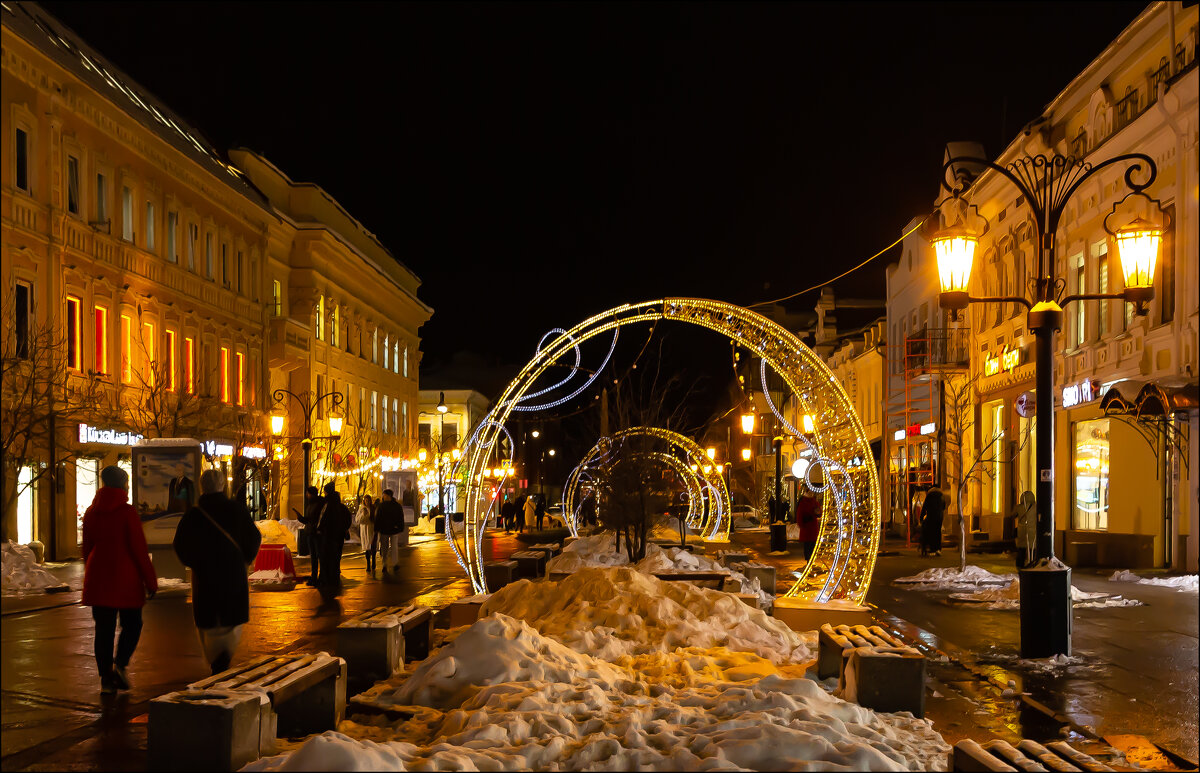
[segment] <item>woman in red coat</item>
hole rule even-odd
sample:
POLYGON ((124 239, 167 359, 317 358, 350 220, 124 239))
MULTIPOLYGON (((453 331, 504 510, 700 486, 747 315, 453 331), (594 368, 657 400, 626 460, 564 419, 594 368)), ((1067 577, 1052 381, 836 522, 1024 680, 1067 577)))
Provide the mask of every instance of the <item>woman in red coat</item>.
POLYGON ((156 574, 150 561, 141 522, 136 510, 128 501, 128 476, 120 467, 108 466, 101 473, 102 485, 83 518, 82 554, 86 565, 81 604, 92 607, 92 615, 96 625, 95 656, 101 680, 101 693, 108 694, 130 687, 126 669, 138 643, 142 626, 142 608, 148 596, 153 597, 158 587, 156 574), (114 659, 113 645, 118 615, 122 624, 114 659))
POLYGON ((810 559, 819 534, 819 505, 817 499, 809 494, 805 494, 798 499, 796 507, 796 521, 799 528, 799 539, 805 560, 810 559))

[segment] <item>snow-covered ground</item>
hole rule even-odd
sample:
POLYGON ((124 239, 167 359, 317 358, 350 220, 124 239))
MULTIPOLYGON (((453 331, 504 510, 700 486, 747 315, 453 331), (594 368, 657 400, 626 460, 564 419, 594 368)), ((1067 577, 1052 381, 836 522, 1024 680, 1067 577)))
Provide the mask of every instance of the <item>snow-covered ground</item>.
MULTIPOLYGON (((1005 586, 998 588, 994 587, 981 589, 971 593, 952 593, 948 596, 952 600, 979 604, 980 608, 989 609, 1016 610, 1020 608, 1020 580, 1015 580, 1005 586)), ((1075 608, 1125 607, 1144 605, 1139 600, 1127 599, 1119 595, 1106 593, 1089 593, 1072 585, 1071 590, 1072 601, 1075 608)))
POLYGON ((1126 582, 1175 588, 1177 590, 1182 592, 1199 593, 1200 589, 1198 585, 1199 575, 1187 575, 1157 578, 1148 578, 1142 577, 1128 570, 1118 570, 1108 579, 1113 582, 1126 582))
POLYGON ((961 571, 957 568, 931 568, 914 575, 894 579, 893 584, 917 584, 922 586, 918 590, 932 590, 944 588, 954 589, 971 586, 1006 585, 1018 579, 1016 574, 995 574, 977 566, 970 565, 961 571))
POLYGON ((334 731, 310 738, 291 751, 253 763, 244 770, 636 770, 808 769, 813 770, 946 770, 949 748, 928 721, 901 714, 880 714, 829 695, 817 682, 802 676, 815 648, 815 635, 799 635, 729 594, 658 579, 629 567, 582 568, 561 582, 516 582, 491 595, 473 626, 455 629, 453 638, 430 657, 370 689, 360 699, 413 713, 412 719, 396 720, 354 713, 334 731))
POLYGON ((67 587, 65 583, 37 563, 33 551, 28 547, 9 540, 0 546, 0 566, 2 566, 2 595, 13 596, 45 592, 47 588, 60 588, 67 587))

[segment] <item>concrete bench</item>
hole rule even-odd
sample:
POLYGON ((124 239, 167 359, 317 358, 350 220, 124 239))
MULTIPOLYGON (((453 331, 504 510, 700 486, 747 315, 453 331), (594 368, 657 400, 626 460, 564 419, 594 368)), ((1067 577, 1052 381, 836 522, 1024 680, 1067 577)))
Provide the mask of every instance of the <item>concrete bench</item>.
POLYGON ((1036 771, 1088 771, 1092 773, 1103 773, 1114 769, 1061 741, 1051 742, 1043 745, 1024 738, 1016 747, 1003 740, 998 739, 981 744, 971 739, 966 739, 955 743, 951 758, 951 770, 969 773, 1036 771))
POLYGON ((541 543, 526 547, 526 551, 535 551, 539 550, 546 553, 547 560, 562 553, 562 545, 559 543, 541 543))
POLYGON ((893 636, 879 626, 849 625, 836 625, 824 624, 818 630, 818 644, 817 677, 823 679, 841 675, 841 670, 844 663, 843 652, 856 647, 878 646, 889 647, 901 647, 906 646, 903 641, 893 636))
POLYGON ((515 578, 518 563, 513 560, 491 562, 485 565, 485 584, 488 592, 494 592, 512 582, 515 578))
POLYGON ((449 609, 449 627, 453 628, 465 625, 470 625, 479 619, 479 611, 488 598, 487 594, 468 597, 452 602, 449 609))
POLYGON ((751 559, 748 553, 741 551, 726 551, 719 559, 720 563, 728 567, 736 563, 746 563, 751 559))
MULTIPOLYGON (((731 569, 744 575, 750 581, 758 579, 761 589, 775 595, 777 578, 775 567, 767 564, 747 562, 736 562, 729 565, 731 569)), ((747 588, 743 588, 744 593, 747 588)))
POLYGON ((429 654, 432 631, 432 611, 427 607, 415 604, 403 606, 381 606, 367 611, 347 620, 337 627, 337 653, 346 660, 349 677, 355 684, 370 683, 387 678, 408 660, 423 660, 429 654))
POLYGON ((668 572, 654 573, 658 579, 666 581, 679 581, 690 582, 700 587, 723 590, 725 583, 729 578, 729 574, 725 572, 685 571, 678 572, 668 572))
POLYGON ((845 663, 841 670, 838 693, 843 699, 880 712, 910 711, 916 717, 924 717, 926 658, 914 648, 905 646, 865 646, 845 650, 842 654, 845 663))
POLYGON ((516 577, 535 579, 543 576, 547 559, 545 551, 539 550, 518 551, 510 555, 509 559, 517 562, 516 577))
POLYGON ((186 690, 170 693, 151 700, 148 728, 148 768, 166 770, 235 770, 263 755, 274 754, 274 738, 305 736, 336 728, 345 713, 347 669, 344 659, 323 653, 260 657, 189 685, 186 690))

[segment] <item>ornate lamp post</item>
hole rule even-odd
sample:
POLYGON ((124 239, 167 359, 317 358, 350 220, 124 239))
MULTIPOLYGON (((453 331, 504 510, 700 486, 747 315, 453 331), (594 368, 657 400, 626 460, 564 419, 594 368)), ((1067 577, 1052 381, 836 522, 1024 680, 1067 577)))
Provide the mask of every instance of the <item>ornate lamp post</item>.
MULTIPOLYGON (((331 398, 331 408, 338 406, 343 402, 343 394, 336 392, 330 392, 317 396, 310 403, 307 399, 312 393, 305 393, 305 398, 283 388, 274 390, 273 399, 277 404, 284 402, 284 397, 289 396, 299 404, 303 418, 302 439, 305 491, 310 485, 311 472, 312 418, 313 410, 326 398, 331 398)), ((282 438, 286 422, 286 415, 274 413, 271 417, 271 427, 273 435, 278 438, 282 438)), ((340 437, 343 420, 341 416, 329 416, 328 421, 330 439, 340 437)))
POLYGON ((1161 213, 1161 208, 1143 192, 1158 176, 1154 160, 1140 152, 1118 156, 1095 165, 1071 156, 1026 156, 1001 167, 987 159, 963 156, 949 159, 944 166, 942 184, 952 195, 943 202, 942 213, 946 227, 933 238, 941 284, 940 307, 951 310, 954 318, 971 303, 1018 303, 1028 308, 1028 329, 1034 333, 1036 345, 1036 395, 1037 539, 1033 567, 1020 570, 1020 597, 1021 658, 1039 658, 1071 653, 1070 569, 1054 558, 1054 369, 1055 335, 1062 327, 1063 308, 1071 303, 1100 299, 1120 299, 1135 305, 1137 315, 1146 315, 1145 304, 1153 298, 1153 272, 1163 228, 1139 217, 1114 231, 1109 222, 1130 197, 1141 197, 1161 213), (962 198, 963 182, 956 176, 952 182, 946 178, 956 164, 979 164, 993 170, 1012 182, 1033 211, 1039 251, 1036 276, 1030 281, 1031 296, 973 297, 967 289, 979 233, 972 220, 985 222, 962 198), (1079 293, 1064 297, 1067 282, 1055 274, 1055 237, 1067 202, 1083 182, 1106 167, 1122 163, 1129 164, 1123 179, 1130 191, 1105 218, 1104 227, 1117 243, 1125 277, 1125 290, 1120 293, 1079 293), (1134 176, 1145 176, 1145 182, 1134 183, 1134 176))

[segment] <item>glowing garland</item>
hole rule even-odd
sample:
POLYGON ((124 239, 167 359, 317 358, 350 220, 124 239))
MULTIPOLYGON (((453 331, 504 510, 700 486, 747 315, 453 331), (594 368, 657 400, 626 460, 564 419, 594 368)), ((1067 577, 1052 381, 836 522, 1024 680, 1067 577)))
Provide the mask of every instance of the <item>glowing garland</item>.
POLYGON ((485 593, 482 536, 487 521, 480 521, 482 487, 477 484, 478 474, 486 465, 490 446, 517 405, 547 369, 588 339, 626 325, 672 320, 706 327, 734 341, 767 361, 793 395, 801 395, 817 426, 818 457, 824 460, 825 486, 832 486, 837 507, 824 507, 817 546, 800 579, 788 594, 818 601, 842 599, 861 604, 869 586, 879 542, 880 511, 878 481, 870 448, 850 399, 824 363, 793 334, 760 314, 731 304, 703 299, 672 298, 619 306, 588 318, 543 346, 503 392, 485 427, 480 426, 480 439, 463 458, 466 470, 467 519, 462 551, 455 550, 476 591, 485 593), (863 464, 847 468, 843 462, 858 457, 863 464), (834 473, 845 476, 840 484, 833 482, 834 473))

